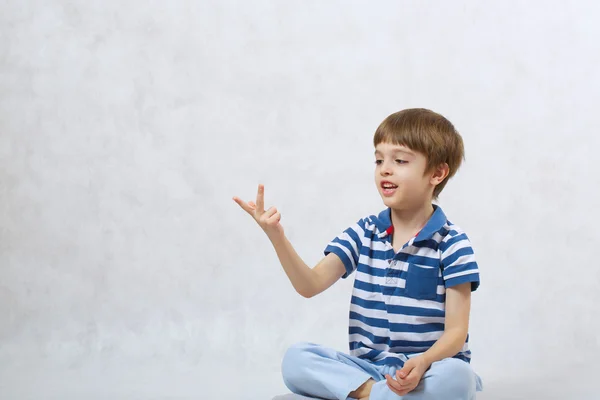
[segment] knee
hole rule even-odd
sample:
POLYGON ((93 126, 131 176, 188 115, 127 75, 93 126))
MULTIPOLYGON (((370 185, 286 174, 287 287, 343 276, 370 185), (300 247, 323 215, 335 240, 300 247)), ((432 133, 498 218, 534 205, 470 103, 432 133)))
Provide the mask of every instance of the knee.
POLYGON ((471 400, 475 394, 476 386, 476 377, 471 367, 467 362, 454 358, 448 358, 437 363, 435 371, 432 371, 431 380, 425 384, 431 388, 425 392, 431 392, 433 399, 446 397, 450 399, 463 400, 471 400))
POLYGON ((311 354, 310 349, 315 345, 305 342, 301 342, 292 345, 288 348, 284 355, 281 366, 284 382, 290 390, 294 391, 295 383, 296 383, 302 380, 302 372, 307 363, 311 354))

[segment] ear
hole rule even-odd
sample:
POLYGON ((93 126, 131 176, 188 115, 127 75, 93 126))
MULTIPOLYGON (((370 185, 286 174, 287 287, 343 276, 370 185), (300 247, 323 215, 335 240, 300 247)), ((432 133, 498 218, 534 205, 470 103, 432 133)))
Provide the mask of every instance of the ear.
POLYGON ((437 185, 444 181, 448 175, 449 173, 449 167, 447 163, 442 163, 436 168, 434 170, 430 178, 430 183, 433 185, 437 185))

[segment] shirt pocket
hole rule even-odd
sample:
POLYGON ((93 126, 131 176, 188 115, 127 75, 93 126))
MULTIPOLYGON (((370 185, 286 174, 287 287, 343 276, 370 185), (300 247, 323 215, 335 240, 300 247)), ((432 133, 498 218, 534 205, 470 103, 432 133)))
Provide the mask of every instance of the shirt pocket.
POLYGON ((423 267, 413 264, 409 264, 406 277, 405 290, 407 296, 413 298, 421 300, 432 300, 436 299, 439 274, 439 268, 431 267, 423 267))

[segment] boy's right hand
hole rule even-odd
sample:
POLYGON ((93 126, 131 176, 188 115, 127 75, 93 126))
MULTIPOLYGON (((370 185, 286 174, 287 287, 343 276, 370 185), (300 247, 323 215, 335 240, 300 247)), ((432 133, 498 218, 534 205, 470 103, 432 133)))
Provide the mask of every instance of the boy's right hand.
POLYGON ((264 208, 264 185, 260 184, 259 183, 256 203, 249 201, 247 203, 237 197, 233 197, 233 200, 245 211, 253 217, 266 234, 270 237, 274 235, 283 235, 283 228, 280 223, 281 215, 274 206, 265 211, 264 208))

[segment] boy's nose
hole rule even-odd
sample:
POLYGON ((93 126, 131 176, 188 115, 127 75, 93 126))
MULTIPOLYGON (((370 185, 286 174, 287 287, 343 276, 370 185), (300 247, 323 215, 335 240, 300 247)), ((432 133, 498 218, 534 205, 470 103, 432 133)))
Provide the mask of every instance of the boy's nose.
POLYGON ((380 171, 380 172, 382 176, 387 176, 391 174, 392 172, 391 168, 389 166, 383 165, 380 171))

